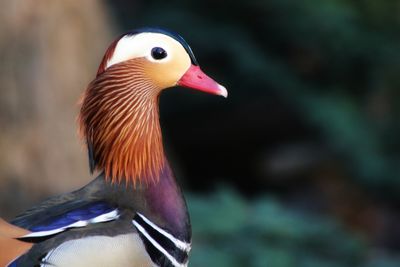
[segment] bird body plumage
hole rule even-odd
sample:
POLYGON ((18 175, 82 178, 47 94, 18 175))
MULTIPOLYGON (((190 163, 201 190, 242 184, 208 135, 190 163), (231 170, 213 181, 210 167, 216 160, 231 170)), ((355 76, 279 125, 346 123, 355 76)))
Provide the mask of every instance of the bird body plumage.
MULTIPOLYGON (((64 261, 64 257, 69 259, 71 250, 63 251, 66 242, 75 249, 88 249, 84 246, 89 246, 93 240, 102 240, 98 238, 105 235, 111 243, 115 242, 115 248, 121 240, 126 240, 123 236, 128 234, 138 240, 135 236, 140 236, 141 232, 135 227, 135 216, 142 216, 165 231, 162 236, 152 233, 157 242, 162 243, 166 233, 183 242, 189 244, 191 239, 190 222, 185 202, 167 163, 165 168, 161 173, 160 182, 151 185, 139 184, 126 184, 111 183, 105 179, 103 173, 86 186, 76 191, 50 199, 17 217, 12 223, 33 232, 42 231, 40 236, 25 235, 18 240, 36 243, 29 252, 18 259, 18 266, 32 266, 34 262, 38 263, 59 266, 58 260, 64 261), (97 218, 103 214, 109 213, 115 210, 119 213, 113 218, 95 223, 90 223, 90 219, 97 218), (54 227, 63 230, 53 235, 54 227), (74 243, 71 241, 84 239, 87 241, 74 243), (75 222, 81 222, 75 227, 70 227, 75 222), (52 257, 48 256, 49 253, 54 255, 52 257)), ((155 253, 153 261, 166 261, 164 254, 155 253)), ((130 254, 129 248, 134 245, 129 241, 126 248, 121 247, 126 254, 130 254)), ((171 251, 183 251, 180 247, 174 246, 171 251)), ((105 255, 110 258, 115 257, 104 250, 105 255)), ((174 255, 179 253, 169 252, 174 255)), ((125 257, 119 260, 124 261, 125 257)))

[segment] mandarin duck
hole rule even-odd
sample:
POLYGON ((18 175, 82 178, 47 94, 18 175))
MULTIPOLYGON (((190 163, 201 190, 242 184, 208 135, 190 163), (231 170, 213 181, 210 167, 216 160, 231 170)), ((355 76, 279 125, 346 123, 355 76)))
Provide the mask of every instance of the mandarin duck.
POLYGON ((22 214, 9 223, 0 219, 0 265, 11 267, 27 266, 54 267, 88 266, 105 267, 148 267, 152 266, 167 267, 183 267, 188 265, 188 255, 191 248, 191 225, 185 200, 175 179, 164 152, 160 127, 158 102, 161 91, 177 85, 227 97, 227 90, 202 72, 190 47, 180 35, 158 28, 145 28, 124 33, 109 46, 98 69, 96 77, 88 86, 83 96, 79 117, 80 131, 88 147, 90 171, 100 173, 95 179, 81 189, 49 199, 22 214))

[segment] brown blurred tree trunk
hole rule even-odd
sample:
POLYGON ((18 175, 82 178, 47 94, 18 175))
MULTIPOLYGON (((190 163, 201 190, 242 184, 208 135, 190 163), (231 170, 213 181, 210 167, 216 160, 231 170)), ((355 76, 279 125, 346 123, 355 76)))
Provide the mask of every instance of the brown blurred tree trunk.
POLYGON ((9 217, 32 205, 42 197, 74 189, 90 180, 87 166, 86 151, 82 143, 77 137, 76 117, 79 108, 77 104, 80 94, 96 72, 97 66, 105 49, 112 38, 112 27, 103 1, 89 0, 82 1, 68 0, 59 1, 47 0, 0 0, 0 84, 0 216, 9 217))

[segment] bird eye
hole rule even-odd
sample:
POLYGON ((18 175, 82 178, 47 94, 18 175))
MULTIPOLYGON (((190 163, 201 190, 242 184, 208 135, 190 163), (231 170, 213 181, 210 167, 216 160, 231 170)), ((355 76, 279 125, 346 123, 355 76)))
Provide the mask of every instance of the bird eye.
POLYGON ((154 59, 159 60, 160 60, 166 57, 167 55, 167 53, 163 48, 159 47, 155 47, 151 50, 151 54, 154 59))

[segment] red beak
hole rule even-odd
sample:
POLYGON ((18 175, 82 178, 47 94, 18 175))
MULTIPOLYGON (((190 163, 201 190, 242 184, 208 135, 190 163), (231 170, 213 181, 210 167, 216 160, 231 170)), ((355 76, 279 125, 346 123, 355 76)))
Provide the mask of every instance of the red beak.
POLYGON ((196 89, 204 92, 222 96, 227 97, 228 93, 225 87, 219 84, 209 77, 201 70, 199 66, 191 65, 190 67, 177 83, 177 85, 190 88, 196 89))

